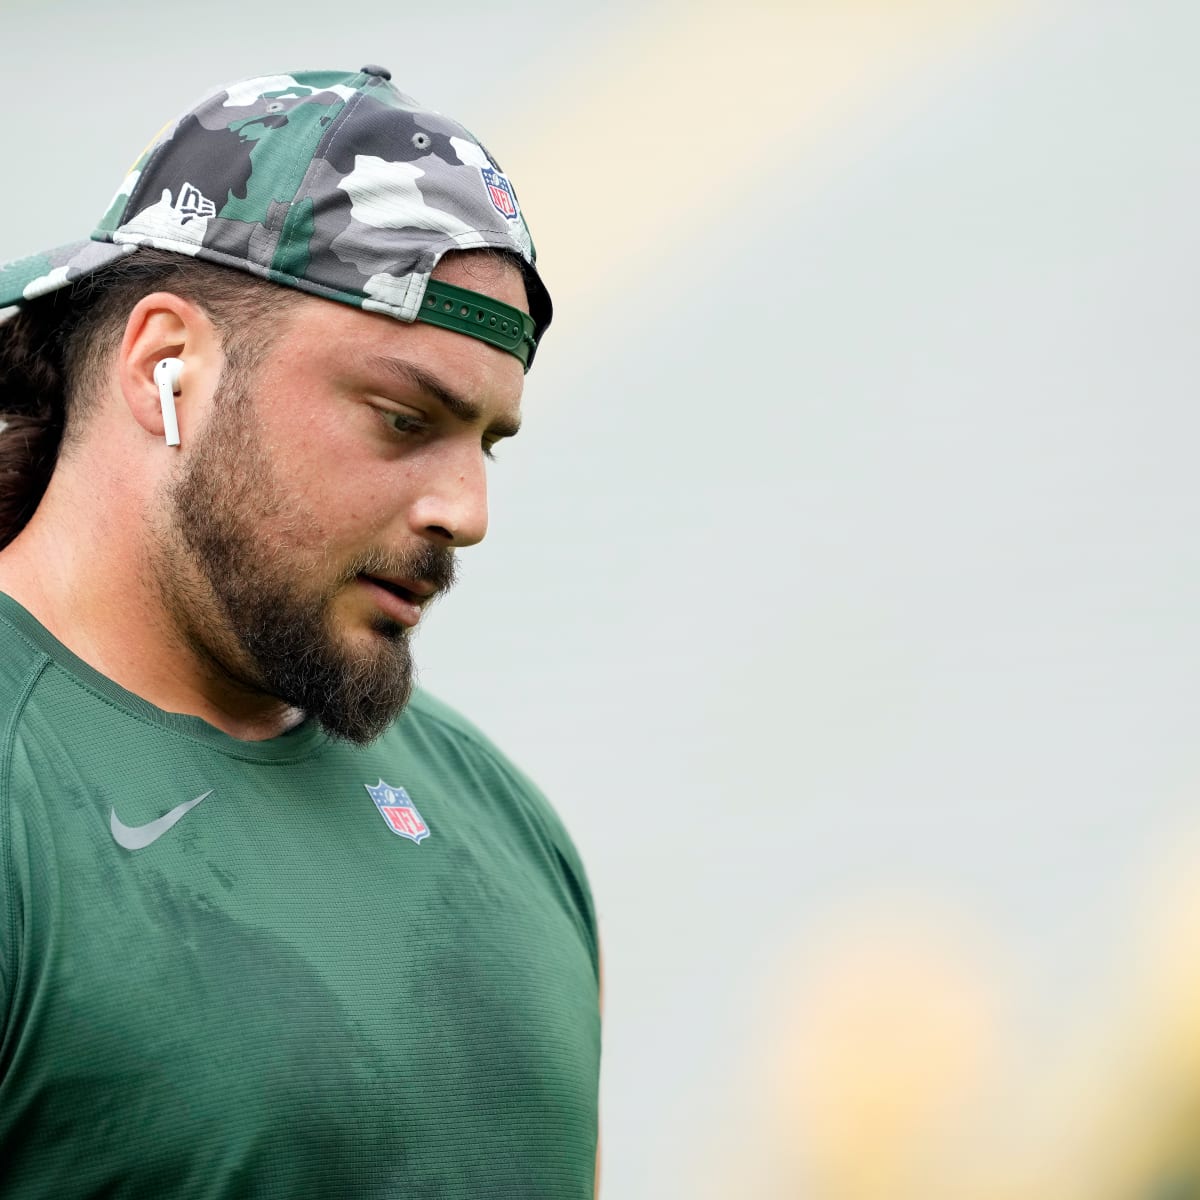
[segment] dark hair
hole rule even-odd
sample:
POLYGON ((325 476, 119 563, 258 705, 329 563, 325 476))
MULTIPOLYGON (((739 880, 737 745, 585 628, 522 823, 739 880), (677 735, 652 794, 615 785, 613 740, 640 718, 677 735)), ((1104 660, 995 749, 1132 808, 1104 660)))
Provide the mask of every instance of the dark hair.
MULTIPOLYGON (((208 314, 222 337, 227 360, 237 366, 250 361, 261 339, 256 334, 263 317, 278 317, 296 298, 296 292, 238 270, 222 267, 172 252, 141 248, 68 287, 22 304, 15 314, 0 324, 0 520, 0 548, 8 544, 27 523, 42 498, 63 447, 69 447, 91 402, 103 389, 109 359, 122 337, 129 312, 143 296, 166 290, 194 302, 208 314)), ((451 250, 442 261, 461 258, 480 268, 480 278, 486 278, 489 269, 524 268, 520 257, 499 249, 451 250)))
POLYGON ((26 305, 0 326, 0 444, 0 546, 5 545, 25 526, 44 492, 56 459, 64 422, 61 355, 52 348, 53 326, 49 320, 54 308, 46 299, 26 305))
POLYGON ((142 248, 71 286, 25 303, 0 326, 0 514, 0 548, 9 543, 28 522, 45 491, 63 445, 69 444, 84 412, 102 388, 108 358, 120 342, 130 310, 144 295, 166 290, 193 301, 210 316, 224 340, 228 354, 248 343, 253 323, 270 312, 276 314, 289 298, 284 289, 253 276, 165 251, 142 248))

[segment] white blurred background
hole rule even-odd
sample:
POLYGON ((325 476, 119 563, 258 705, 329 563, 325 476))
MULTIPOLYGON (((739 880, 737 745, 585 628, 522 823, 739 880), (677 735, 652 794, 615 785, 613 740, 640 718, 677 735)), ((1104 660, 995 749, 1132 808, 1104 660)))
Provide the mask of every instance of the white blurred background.
POLYGON ((1200 8, 1187 0, 813 0, 390 3, 192 4, 0 0, 0 49, 8 98, 0 260, 87 235, 130 162, 161 124, 217 82, 278 70, 386 64, 399 87, 459 118, 480 135, 516 182, 559 313, 528 381, 525 430, 494 466, 492 531, 420 640, 424 684, 480 723, 547 791, 574 833, 590 869, 605 941, 604 1194, 611 1198, 1184 1200, 1200 1191, 1200 882, 1200 626, 1198 328, 1200 8))

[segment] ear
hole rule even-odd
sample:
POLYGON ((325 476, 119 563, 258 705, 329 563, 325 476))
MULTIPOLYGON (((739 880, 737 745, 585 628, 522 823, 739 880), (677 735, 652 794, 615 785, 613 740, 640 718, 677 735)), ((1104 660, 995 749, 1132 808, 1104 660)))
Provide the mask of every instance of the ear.
POLYGON ((164 416, 154 367, 165 358, 182 359, 183 366, 174 391, 180 441, 187 445, 189 432, 199 428, 213 396, 223 363, 220 336, 207 315, 193 303, 170 292, 157 292, 142 298, 129 314, 117 359, 118 384, 130 417, 151 437, 166 446, 164 416))

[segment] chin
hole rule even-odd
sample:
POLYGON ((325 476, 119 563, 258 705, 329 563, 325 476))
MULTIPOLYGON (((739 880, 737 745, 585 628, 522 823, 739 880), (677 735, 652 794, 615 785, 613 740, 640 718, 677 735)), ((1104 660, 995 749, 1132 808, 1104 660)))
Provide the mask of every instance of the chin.
POLYGON ((376 616, 369 622, 369 628, 373 634, 377 635, 390 642, 406 640, 409 630, 405 626, 382 616, 376 616))

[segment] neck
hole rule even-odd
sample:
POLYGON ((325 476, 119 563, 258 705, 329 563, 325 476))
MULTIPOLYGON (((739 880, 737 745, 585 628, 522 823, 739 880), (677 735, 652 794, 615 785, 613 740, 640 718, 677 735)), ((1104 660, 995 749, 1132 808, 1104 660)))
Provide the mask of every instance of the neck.
POLYGON ((236 679, 191 644, 166 609, 146 545, 150 527, 145 507, 126 480, 81 456, 79 462, 61 461, 35 514, 19 535, 0 554, 0 589, 21 604, 78 657, 126 689, 166 711, 197 716, 233 737, 254 742, 277 736, 298 723, 304 715, 278 698, 267 696, 236 679))

